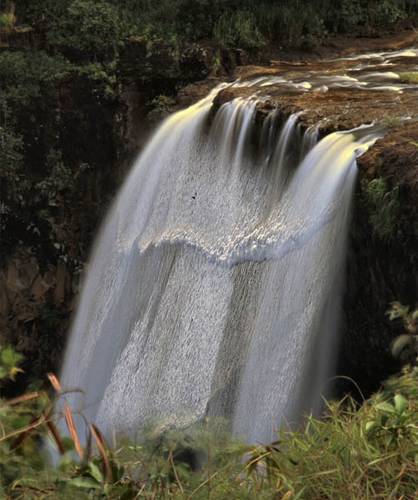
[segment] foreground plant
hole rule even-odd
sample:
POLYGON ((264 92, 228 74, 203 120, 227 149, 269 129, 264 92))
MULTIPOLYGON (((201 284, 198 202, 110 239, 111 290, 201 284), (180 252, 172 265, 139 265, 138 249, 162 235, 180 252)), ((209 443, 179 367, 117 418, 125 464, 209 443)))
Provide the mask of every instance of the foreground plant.
POLYGON ((418 364, 418 309, 411 311, 409 306, 405 306, 398 302, 393 302, 387 314, 388 314, 390 320, 400 319, 402 321, 405 332, 397 337, 392 344, 391 350, 394 357, 399 358, 402 362, 411 364, 417 366, 418 364))
MULTIPOLYGON (((182 432, 150 432, 139 442, 126 441, 110 450, 97 428, 91 425, 86 447, 82 446, 71 408, 64 403, 62 417, 68 438, 56 427, 52 412, 55 401, 46 391, 35 391, 11 400, 0 399, 0 498, 100 499, 143 499, 313 499, 417 499, 418 455, 418 368, 409 366, 397 377, 390 379, 381 391, 363 404, 360 409, 354 401, 347 399, 337 403, 329 403, 327 416, 322 419, 308 418, 305 427, 297 431, 281 431, 277 442, 270 445, 251 447, 233 441, 218 424, 214 429, 211 421, 205 421, 198 427, 182 432), (45 450, 48 440, 54 445, 61 457, 58 467, 52 468, 45 450)), ((0 352, 0 378, 16 376, 21 357, 8 348, 0 352)), ((66 399, 56 376, 49 375, 56 397, 66 399)))

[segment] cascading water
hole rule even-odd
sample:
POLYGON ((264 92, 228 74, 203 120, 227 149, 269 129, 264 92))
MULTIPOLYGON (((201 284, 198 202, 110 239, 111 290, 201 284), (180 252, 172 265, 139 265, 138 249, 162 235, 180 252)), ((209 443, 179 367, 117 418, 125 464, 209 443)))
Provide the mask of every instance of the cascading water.
POLYGON ((252 442, 269 442, 280 425, 297 421, 303 413, 317 410, 331 369, 337 329, 349 211, 356 171, 356 156, 378 138, 378 132, 366 127, 349 132, 331 134, 318 143, 315 129, 302 133, 295 114, 282 123, 274 111, 259 125, 256 121, 256 99, 234 99, 213 113, 211 104, 219 88, 197 104, 172 116, 162 125, 134 167, 107 218, 93 254, 65 359, 61 382, 66 389, 79 388, 84 393, 70 396, 71 403, 109 435, 112 431, 133 433, 151 421, 168 426, 185 427, 207 416, 226 418, 234 434, 252 442))

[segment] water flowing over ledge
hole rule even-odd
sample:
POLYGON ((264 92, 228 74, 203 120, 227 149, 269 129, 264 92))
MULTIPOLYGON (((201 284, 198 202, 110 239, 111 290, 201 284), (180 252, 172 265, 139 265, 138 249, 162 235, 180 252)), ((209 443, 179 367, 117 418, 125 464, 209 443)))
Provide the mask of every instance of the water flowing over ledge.
POLYGON ((315 129, 301 130, 296 113, 283 122, 273 110, 260 127, 255 120, 257 98, 239 98, 221 106, 213 116, 212 101, 224 84, 195 105, 172 116, 160 127, 132 170, 109 213, 94 250, 67 351, 62 376, 64 388, 82 388, 83 395, 72 395, 73 403, 88 418, 94 420, 108 434, 115 432, 133 433, 152 421, 183 428, 207 416, 227 419, 234 434, 252 442, 266 442, 274 438, 274 432, 280 425, 297 422, 304 413, 318 410, 332 367, 332 354, 337 341, 339 303, 343 284, 346 237, 357 159, 382 133, 375 126, 329 135, 318 143, 315 129))

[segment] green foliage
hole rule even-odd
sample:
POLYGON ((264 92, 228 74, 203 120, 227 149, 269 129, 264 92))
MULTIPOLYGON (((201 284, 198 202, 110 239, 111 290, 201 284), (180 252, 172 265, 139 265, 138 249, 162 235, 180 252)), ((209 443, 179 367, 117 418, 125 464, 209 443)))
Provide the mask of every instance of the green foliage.
POLYGON ((416 3, 400 0, 342 0, 336 3, 332 0, 284 0, 277 2, 262 0, 255 2, 248 0, 161 0, 157 2, 149 0, 61 0, 57 1, 51 0, 20 0, 17 7, 18 18, 35 25, 48 26, 48 41, 76 59, 86 58, 90 60, 110 60, 128 35, 142 35, 151 40, 159 39, 175 45, 203 40, 213 40, 223 46, 254 49, 262 47, 265 43, 279 41, 287 45, 312 47, 321 42, 327 33, 368 34, 375 29, 387 29, 403 19, 417 12, 416 3))
POLYGON ((49 28, 58 18, 63 16, 71 0, 18 0, 16 3, 16 15, 19 23, 35 26, 41 25, 46 28, 49 28))
MULTIPOLYGON (((15 6, 14 2, 6 2, 5 8, 0 14, 0 30, 7 32, 14 28, 16 21, 15 10, 15 6)), ((4 7, 4 4, 0 6, 4 7)))
POLYGON ((0 381, 1 381, 7 378, 11 380, 15 380, 16 375, 22 371, 19 366, 23 360, 23 356, 15 351, 12 346, 2 347, 0 345, 0 381))
POLYGON ((222 47, 236 48, 253 49, 259 48, 265 44, 265 42, 257 26, 255 17, 250 11, 240 11, 233 12, 225 12, 218 20, 214 27, 214 39, 222 47))
POLYGON ((147 115, 150 122, 155 122, 160 120, 168 116, 172 111, 176 103, 175 99, 169 96, 163 95, 159 95, 153 99, 150 103, 150 110, 147 115))
MULTIPOLYGON (((232 499, 313 498, 342 498, 346 499, 391 498, 414 498, 418 465, 418 369, 409 369, 388 381, 383 389, 360 407, 350 400, 329 404, 327 415, 321 419, 309 417, 304 428, 294 431, 282 431, 277 442, 270 445, 253 447, 235 442, 218 424, 214 432, 210 420, 186 431, 148 432, 140 442, 124 441, 114 450, 108 449, 97 429, 93 432, 94 454, 83 452, 83 460, 76 462, 73 454, 78 431, 71 427, 72 415, 70 408, 66 409, 66 425, 72 429, 71 439, 63 437, 51 418, 51 401, 44 392, 29 393, 14 400, 0 400, 0 414, 2 433, 0 437, 0 490, 5 498, 44 498, 46 494, 51 498, 97 499, 102 498, 232 499), (39 448, 41 438, 44 442, 48 433, 62 453, 61 465, 54 469, 48 466, 46 458, 39 448)), ((59 397, 64 398, 56 378, 50 377, 59 397)))
MULTIPOLYGON (((108 449, 98 429, 92 427, 92 437, 97 453, 79 450, 83 457, 81 462, 74 461, 73 452, 79 439, 70 407, 64 405, 65 421, 72 438, 64 438, 51 417, 52 401, 45 392, 32 392, 11 400, 0 399, 0 492, 4 497, 43 498, 46 493, 52 498, 194 498, 239 499, 266 498, 345 498, 349 499, 390 498, 395 491, 398 498, 413 498, 416 491, 416 474, 418 470, 418 368, 408 368, 400 375, 389 380, 383 389, 360 407, 350 400, 328 404, 327 416, 322 419, 308 418, 303 429, 295 431, 282 430, 277 442, 264 446, 251 447, 231 440, 217 423, 215 432, 209 420, 185 432, 173 431, 149 431, 141 442, 123 442, 113 451, 108 449), (63 455, 59 468, 50 468, 47 458, 40 449, 48 434, 63 455)), ((15 377, 22 359, 11 347, 0 349, 0 378, 15 377)), ((409 309, 395 303, 390 313, 392 318, 404 318, 410 327, 409 309)), ((50 380, 59 397, 64 399, 58 379, 50 375, 50 380)))
POLYGON ((121 20, 118 9, 103 0, 96 1, 90 0, 74 0, 69 5, 64 15, 56 20, 48 34, 48 39, 51 44, 58 47, 70 57, 80 60, 110 60, 114 59, 122 43, 122 36, 125 27, 121 20))
POLYGON ((411 311, 409 306, 405 306, 398 302, 393 302, 387 313, 390 320, 401 319, 405 330, 405 333, 397 337, 392 344, 391 348, 393 356, 406 363, 410 363, 417 366, 418 364, 418 309, 411 311))
POLYGON ((75 180, 72 170, 64 164, 61 152, 51 149, 46 158, 46 164, 45 166, 48 173, 41 181, 35 184, 35 188, 39 195, 47 201, 48 206, 57 206, 59 199, 59 194, 66 190, 71 190, 74 188, 75 180))
POLYGON ((387 241, 394 237, 398 221, 399 205, 399 191, 397 187, 389 189, 386 182, 383 178, 377 178, 367 183, 364 190, 364 194, 370 222, 372 226, 374 234, 383 240, 387 241))
POLYGON ((79 67, 78 72, 79 75, 88 79, 92 84, 92 92, 95 97, 111 100, 117 96, 118 88, 118 82, 116 74, 116 64, 114 61, 110 63, 90 63, 79 67))
POLYGON ((398 74, 403 82, 413 84, 418 84, 418 72, 402 72, 398 74))
POLYGON ((394 115, 388 115, 381 120, 381 123, 384 127, 389 129, 396 128, 402 125, 405 121, 406 120, 402 117, 394 115))
MULTIPOLYGON (((19 52, 4 51, 0 55, 0 187, 2 214, 0 226, 3 253, 11 250, 16 242, 28 238, 31 233, 28 229, 30 223, 49 227, 48 214, 40 224, 36 216, 41 214, 39 205, 41 197, 34 194, 34 190, 42 187, 44 182, 51 182, 54 175, 57 181, 63 171, 58 168, 52 169, 47 153, 42 168, 32 171, 27 168, 32 159, 34 150, 43 151, 42 137, 52 144, 56 137, 58 131, 49 129, 48 120, 55 114, 53 104, 56 99, 60 82, 69 77, 74 68, 61 56, 52 57, 43 51, 31 51, 19 52)), ((47 196, 50 201, 55 191, 50 191, 47 196)), ((71 180, 68 174, 64 180, 71 180)))
POLYGON ((405 18, 406 14, 404 2, 391 0, 380 0, 372 2, 371 8, 369 8, 369 21, 372 26, 386 28, 405 18))
POLYGON ((0 53, 0 86, 1 90, 0 99, 6 99, 10 105, 14 104, 20 107, 27 105, 31 99, 42 97, 56 85, 56 83, 65 78, 70 74, 72 67, 62 56, 51 56, 43 51, 4 51, 0 53))
MULTIPOLYGON (((88 105, 87 110, 100 116, 94 107, 101 108, 104 100, 114 100, 119 89, 116 79, 116 62, 77 64, 69 63, 61 54, 52 55, 40 50, 22 51, 4 51, 0 53, 0 205, 0 228, 2 245, 0 259, 11 253, 17 244, 32 248, 44 257, 51 258, 60 252, 55 251, 56 245, 62 237, 63 231, 54 225, 60 223, 54 211, 58 208, 62 211, 66 203, 70 203, 77 192, 79 175, 89 161, 81 159, 79 153, 75 162, 72 149, 68 152, 68 140, 65 135, 70 131, 71 120, 75 111, 78 115, 77 131, 81 133, 70 138, 77 141, 77 147, 81 147, 80 142, 84 137, 81 132, 83 124, 87 128, 92 120, 84 116, 85 109, 72 109, 69 115, 63 117, 61 99, 64 91, 68 96, 68 88, 72 89, 72 98, 80 96, 88 105)), ((91 123, 95 130, 100 128, 91 123)))
POLYGON ((357 411, 354 404, 347 401, 344 405, 336 403, 329 405, 329 417, 323 420, 309 419, 304 432, 296 433, 284 433, 276 446, 262 447, 253 457, 250 463, 253 469, 262 466, 271 482, 276 481, 282 493, 290 492, 289 499, 300 494, 300 498, 341 498, 354 499, 377 498, 388 498, 395 490, 399 496, 413 497, 415 489, 414 475, 417 470, 416 444, 418 437, 418 427, 416 423, 417 400, 418 392, 416 385, 417 371, 412 371, 390 382, 390 386, 367 402, 357 411))
POLYGON ((361 0, 341 0, 341 8, 337 15, 337 19, 328 21, 333 24, 333 31, 347 33, 355 32, 358 27, 365 24, 367 18, 365 14, 364 3, 362 4, 361 0))
POLYGON ((0 13, 0 29, 10 29, 14 27, 16 20, 15 15, 11 13, 0 13))
POLYGON ((13 130, 7 126, 9 115, 7 106, 3 101, 3 111, 2 115, 3 126, 0 126, 0 192, 3 205, 3 210, 7 210, 6 205, 11 202, 23 201, 22 198, 27 188, 27 184, 22 170, 23 160, 22 150, 23 146, 22 137, 16 134, 13 130))

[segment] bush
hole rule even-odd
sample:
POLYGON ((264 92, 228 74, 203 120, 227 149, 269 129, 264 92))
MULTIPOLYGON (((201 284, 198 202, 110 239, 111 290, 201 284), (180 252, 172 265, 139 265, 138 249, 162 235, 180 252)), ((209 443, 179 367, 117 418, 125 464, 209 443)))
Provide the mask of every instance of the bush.
POLYGON ((399 75, 402 81, 406 83, 414 84, 418 84, 418 71, 414 71, 416 72, 403 72, 399 73, 399 75))
POLYGON ((118 88, 118 82, 116 74, 116 62, 106 63, 92 63, 83 65, 78 68, 78 73, 81 77, 85 77, 90 82, 92 94, 99 99, 101 98, 111 100, 117 96, 118 88))
POLYGON ((6 29, 10 29, 14 27, 16 19, 14 14, 10 13, 0 13, 0 28, 6 29))
POLYGON ((70 57, 79 60, 88 60, 97 61, 114 59, 121 45, 125 30, 118 9, 103 0, 96 1, 90 0, 74 0, 69 5, 64 15, 56 20, 48 33, 48 40, 52 45, 57 47, 70 57))
POLYGON ((418 366, 418 309, 411 311, 409 306, 405 306, 398 302, 393 302, 387 313, 391 321, 401 319, 402 321, 405 332, 396 338, 392 344, 391 350, 394 357, 399 359, 405 363, 410 363, 411 365, 418 366))
POLYGON ((369 221, 373 229, 374 234, 383 240, 387 241, 394 237, 398 221, 399 205, 399 187, 394 187, 393 189, 389 189, 386 182, 383 178, 376 178, 369 182, 365 188, 365 196, 366 204, 369 216, 369 221))
POLYGON ((329 11, 330 17, 327 22, 331 25, 334 32, 340 32, 349 34, 358 32, 360 27, 364 27, 367 23, 367 8, 361 0, 342 0, 341 3, 340 10, 333 13, 331 9, 329 11))
POLYGON ((260 48, 265 42, 257 26, 255 17, 251 12, 247 11, 228 12, 227 10, 218 20, 214 27, 214 40, 222 47, 234 48, 255 49, 260 48))
POLYGON ((226 47, 257 48, 268 42, 279 41, 287 45, 310 46, 318 44, 328 32, 354 34, 367 34, 374 30, 385 29, 408 17, 412 18, 417 15, 417 4, 412 0, 342 0, 337 3, 331 0, 284 0, 277 2, 270 0, 255 2, 248 0, 161 0, 157 1, 143 0, 56 0, 38 0, 34 2, 27 0, 20 0, 17 9, 18 19, 51 29, 48 36, 51 43, 75 57, 89 56, 92 61, 108 59, 118 50, 118 44, 129 34, 139 34, 177 43, 192 42, 203 40, 214 40, 226 47))
POLYGON ((51 90, 57 82, 68 76, 73 67, 61 56, 51 56, 43 51, 27 51, 23 52, 5 51, 0 53, 0 87, 3 98, 7 99, 10 104, 14 104, 20 107, 27 105, 32 99, 44 96, 47 89, 51 90))
POLYGON ((395 24, 406 17, 405 6, 404 2, 393 0, 379 0, 374 2, 369 10, 369 23, 376 28, 387 28, 395 24))

